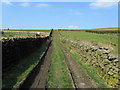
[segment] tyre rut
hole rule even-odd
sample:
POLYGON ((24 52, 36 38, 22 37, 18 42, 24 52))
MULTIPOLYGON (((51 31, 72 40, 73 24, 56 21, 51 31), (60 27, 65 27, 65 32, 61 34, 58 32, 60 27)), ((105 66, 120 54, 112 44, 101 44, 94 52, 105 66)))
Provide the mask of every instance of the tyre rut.
POLYGON ((96 83, 91 80, 90 79, 84 71, 80 68, 79 64, 77 64, 73 58, 68 54, 67 50, 64 49, 61 44, 59 45, 62 50, 65 57, 65 59, 66 63, 71 75, 71 77, 73 80, 73 81, 75 88, 97 88, 96 85, 96 83))

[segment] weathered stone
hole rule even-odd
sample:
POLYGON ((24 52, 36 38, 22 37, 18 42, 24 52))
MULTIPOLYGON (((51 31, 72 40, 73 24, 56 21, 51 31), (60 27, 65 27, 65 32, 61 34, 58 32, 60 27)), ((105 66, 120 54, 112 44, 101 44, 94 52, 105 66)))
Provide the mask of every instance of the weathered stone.
POLYGON ((109 62, 104 62, 103 65, 105 66, 109 64, 109 62))
POLYGON ((110 71, 107 73, 112 76, 114 73, 110 71))
POLYGON ((119 70, 119 68, 116 68, 115 66, 111 68, 113 68, 113 71, 114 69, 117 73, 119 70))
POLYGON ((115 63, 120 61, 117 59, 116 59, 112 62, 116 62, 115 63))
POLYGON ((104 68, 104 66, 101 62, 100 64, 101 68, 104 68))
POLYGON ((103 62, 105 63, 109 63, 111 62, 107 59, 104 59, 103 62))
POLYGON ((103 54, 102 50, 99 49, 97 52, 98 55, 102 55, 103 54))
POLYGON ((112 61, 116 59, 116 57, 112 55, 109 55, 108 60, 112 61))
POLYGON ((96 51, 100 48, 99 47, 93 46, 91 47, 92 51, 96 51))
POLYGON ((104 49, 104 47, 99 47, 99 49, 104 49))
POLYGON ((107 83, 108 81, 110 85, 114 86, 118 85, 116 83, 117 78, 116 80, 112 77, 118 78, 118 75, 117 74, 120 68, 117 67, 119 67, 118 65, 119 61, 117 57, 111 54, 111 53, 108 48, 100 47, 96 45, 97 46, 93 45, 89 45, 84 43, 84 42, 69 40, 68 39, 66 43, 70 45, 71 47, 72 45, 72 49, 73 49, 79 53, 81 58, 81 61, 86 64, 90 64, 94 66, 92 67, 95 67, 98 72, 102 78, 103 76, 104 78, 104 79, 107 83))
POLYGON ((103 60, 108 58, 108 56, 106 55, 104 55, 101 57, 103 60))
POLYGON ((107 47, 103 48, 106 50, 109 50, 109 48, 107 47))
POLYGON ((108 50, 103 50, 103 54, 109 54, 111 52, 108 50))

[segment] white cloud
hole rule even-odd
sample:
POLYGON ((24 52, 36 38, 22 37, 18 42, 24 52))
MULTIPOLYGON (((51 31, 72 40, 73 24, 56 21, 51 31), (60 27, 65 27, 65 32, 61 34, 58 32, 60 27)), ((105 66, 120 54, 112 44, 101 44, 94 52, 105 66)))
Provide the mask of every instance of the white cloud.
POLYGON ((12 5, 12 3, 8 0, 2 0, 2 2, 8 5, 12 5))
POLYGON ((90 3, 90 7, 95 8, 109 8, 115 5, 117 5, 118 1, 119 0, 97 0, 94 2, 90 3))
POLYGON ((69 26, 67 27, 69 28, 78 28, 78 26, 71 25, 69 26))
POLYGON ((41 7, 39 8, 46 7, 50 7, 50 5, 48 4, 37 4, 37 7, 41 7))
POLYGON ((27 2, 25 2, 20 5, 23 7, 29 7, 31 5, 27 2))

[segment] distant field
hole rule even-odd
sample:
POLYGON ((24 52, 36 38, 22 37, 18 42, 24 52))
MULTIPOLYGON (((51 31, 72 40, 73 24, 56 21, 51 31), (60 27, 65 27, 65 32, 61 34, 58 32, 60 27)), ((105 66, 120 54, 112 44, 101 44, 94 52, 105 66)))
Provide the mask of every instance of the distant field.
POLYGON ((96 30, 100 31, 103 30, 101 31, 108 30, 106 31, 115 30, 120 30, 120 28, 97 28, 95 29, 59 29, 57 30, 69 31, 79 31, 92 30, 96 30))
MULTIPOLYGON (((40 32, 50 32, 52 30, 26 30, 28 29, 24 30, 15 29, 11 29, 8 31, 26 31, 30 32, 28 31, 40 32)), ((5 30, 6 31, 8 29, 3 29, 3 32, 5 30)))
POLYGON ((2 34, 2 37, 8 37, 6 38, 17 37, 34 37, 32 36, 38 33, 36 32, 41 32, 40 36, 41 34, 45 34, 45 36, 49 35, 50 31, 51 30, 34 30, 36 31, 32 30, 3 30, 4 32, 4 34, 2 34))
POLYGON ((115 54, 118 54, 118 36, 116 35, 107 34, 103 34, 91 33, 87 32, 73 31, 74 32, 68 31, 60 31, 61 35, 66 38, 72 40, 78 40, 90 42, 95 43, 96 41, 96 43, 101 45, 104 46, 110 46, 108 47, 112 48, 112 52, 115 54))
POLYGON ((120 31, 116 30, 86 30, 86 32, 94 33, 103 34, 114 34, 118 35, 120 32, 120 31))
POLYGON ((105 34, 119 34, 120 32, 120 28, 99 28, 97 29, 89 29, 84 31, 92 33, 105 34))
POLYGON ((113 27, 115 28, 102 28, 90 29, 88 30, 120 30, 120 28, 113 27))
POLYGON ((120 28, 98 28, 96 29, 57 29, 60 31, 83 31, 91 33, 106 34, 116 34, 116 35, 120 34, 120 28))
POLYGON ((6 33, 2 34, 2 37, 8 37, 21 36, 28 36, 31 35, 29 36, 36 34, 34 33, 24 33, 12 32, 4 32, 6 33))

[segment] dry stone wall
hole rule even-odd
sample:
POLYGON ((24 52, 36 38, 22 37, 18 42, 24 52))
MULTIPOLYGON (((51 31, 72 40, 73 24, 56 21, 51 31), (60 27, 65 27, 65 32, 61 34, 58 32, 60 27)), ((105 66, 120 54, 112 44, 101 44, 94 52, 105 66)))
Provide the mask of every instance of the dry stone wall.
POLYGON ((3 72, 6 68, 10 68, 10 67, 18 62, 25 57, 30 55, 31 53, 35 51, 39 48, 45 43, 47 42, 48 39, 49 41, 49 37, 44 37, 46 38, 16 38, 8 39, 4 39, 0 42, 2 42, 2 64, 3 72))
POLYGON ((118 65, 119 65, 119 61, 117 56, 115 56, 112 54, 111 53, 108 49, 109 48, 98 47, 100 46, 90 45, 88 43, 88 45, 81 42, 81 44, 79 41, 79 43, 76 41, 69 40, 64 38, 62 38, 62 42, 68 45, 68 47, 69 47, 77 51, 77 54, 78 52, 81 58, 81 61, 85 63, 91 64, 92 66, 96 68, 97 72, 101 77, 102 78, 106 81, 106 83, 112 87, 118 87, 120 83, 119 82, 120 79, 118 73, 119 75, 119 69, 120 69, 118 65))

